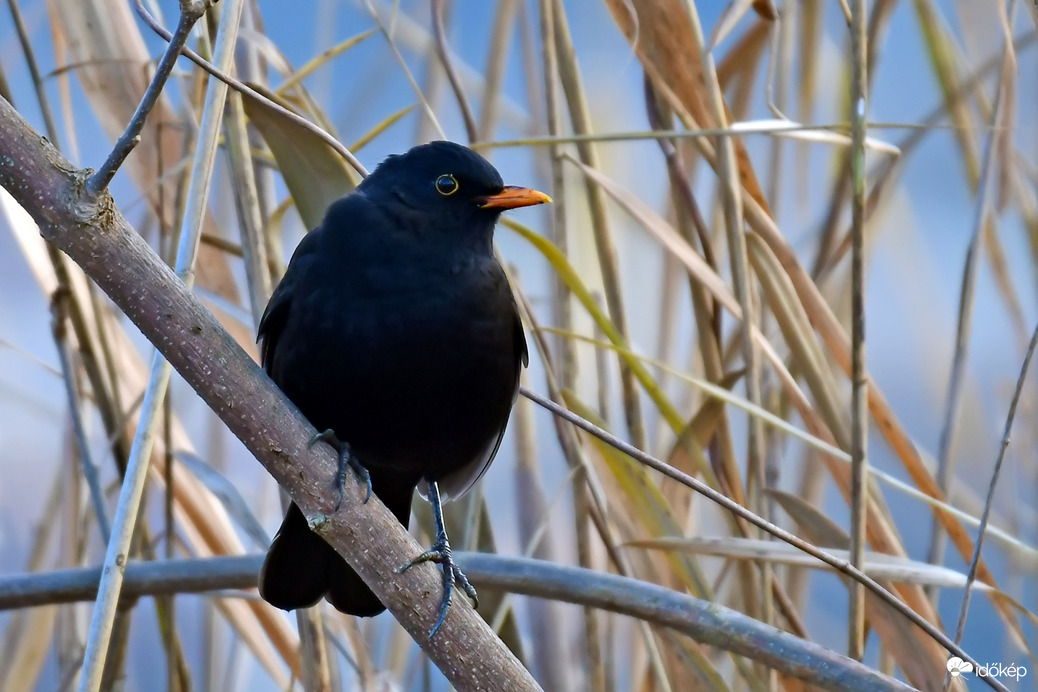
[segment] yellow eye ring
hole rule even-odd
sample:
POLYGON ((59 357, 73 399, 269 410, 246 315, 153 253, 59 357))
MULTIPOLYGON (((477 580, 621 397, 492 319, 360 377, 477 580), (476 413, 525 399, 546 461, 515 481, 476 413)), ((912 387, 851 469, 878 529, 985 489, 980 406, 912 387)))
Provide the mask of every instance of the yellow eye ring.
POLYGON ((438 177, 435 182, 436 191, 443 196, 450 196, 457 192, 460 186, 458 182, 452 174, 443 174, 438 177))

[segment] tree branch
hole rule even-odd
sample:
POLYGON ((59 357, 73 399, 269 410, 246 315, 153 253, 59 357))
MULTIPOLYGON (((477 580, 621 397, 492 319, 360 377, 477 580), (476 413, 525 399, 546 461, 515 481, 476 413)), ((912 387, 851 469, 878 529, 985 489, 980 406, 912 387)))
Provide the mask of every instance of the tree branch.
POLYGON ((397 576, 395 569, 422 550, 378 500, 365 504, 357 487, 348 488, 338 513, 322 514, 335 504, 331 493, 336 461, 330 449, 320 444, 309 451, 307 441, 316 431, 125 220, 106 191, 94 198, 84 193, 89 171, 77 170, 6 101, 0 97, 0 183, 35 220, 43 237, 67 254, 112 299, 254 455, 311 520, 316 530, 346 559, 453 684, 461 689, 538 689, 531 676, 463 599, 457 599, 439 635, 431 640, 426 635, 435 620, 441 586, 436 566, 424 565, 397 576))
MULTIPOLYGON (((861 690, 898 692, 913 689, 860 663, 727 608, 642 581, 539 560, 461 551, 454 556, 476 586, 600 608, 670 628, 700 642, 745 656, 815 686, 847 692, 861 690)), ((260 555, 131 563, 126 571, 123 593, 125 597, 253 588, 263 556, 260 555)), ((40 574, 16 575, 0 578, 0 610, 17 607, 92 600, 99 580, 99 568, 79 568, 40 574)))

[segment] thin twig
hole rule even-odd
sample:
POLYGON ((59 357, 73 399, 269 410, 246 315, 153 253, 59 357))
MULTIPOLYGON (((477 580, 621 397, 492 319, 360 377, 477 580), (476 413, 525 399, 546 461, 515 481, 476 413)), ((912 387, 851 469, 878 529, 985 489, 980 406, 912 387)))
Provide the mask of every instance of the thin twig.
POLYGON ((23 53, 26 61, 41 110, 47 135, 55 145, 60 147, 57 130, 38 66, 22 13, 16 0, 8 0, 9 7, 23 53))
MULTIPOLYGON (((113 149, 103 164, 87 181, 86 188, 88 194, 97 195, 106 188, 131 151, 141 142, 141 136, 147 117, 157 102, 179 56, 195 24, 204 14, 213 0, 181 0, 181 13, 175 32, 169 39, 169 44, 158 65, 155 73, 124 132, 117 141, 113 149)), ((141 0, 135 2, 142 7, 141 0)))
MULTIPOLYGON (((163 402, 162 427, 164 459, 163 478, 164 491, 163 495, 164 525, 165 529, 164 544, 164 559, 169 560, 175 558, 176 536, 175 503, 176 483, 174 471, 174 448, 172 436, 174 409, 171 392, 167 389, 163 402)), ((167 661, 167 688, 172 692, 181 692, 180 679, 176 662, 182 660, 177 654, 179 644, 177 634, 175 593, 155 600, 157 605, 162 604, 160 611, 166 616, 159 619, 160 630, 167 661)))
POLYGON ((435 130, 439 138, 446 139, 445 133, 432 108, 407 65, 399 48, 393 39, 391 29, 385 26, 371 0, 364 1, 373 19, 379 27, 407 80, 418 99, 425 115, 435 130))
MULTIPOLYGON (((847 562, 824 551, 760 517, 704 483, 637 448, 550 400, 522 386, 519 393, 551 412, 643 464, 685 485, 720 506, 782 541, 794 546, 860 583, 926 633, 949 652, 977 666, 977 662, 947 635, 914 611, 879 583, 847 562)), ((1006 690, 1006 688, 989 676, 982 679, 995 689, 1006 690)))
POLYGON ((954 641, 960 642, 963 635, 971 597, 977 574, 977 568, 986 533, 987 524, 993 503, 995 490, 999 477, 1004 457, 1010 441, 1010 435, 1018 404, 1022 394, 1030 362, 1038 345, 1038 326, 1035 327, 1028 346, 1007 415, 998 455, 996 459, 986 498, 973 554, 967 576, 967 580, 954 641))
MULTIPOLYGON (((212 76, 243 95, 256 101, 316 135, 338 153, 362 176, 367 177, 368 171, 345 146, 324 130, 301 116, 272 101, 255 90, 221 70, 186 46, 181 49, 181 53, 212 76)), ((143 21, 157 34, 167 41, 172 41, 172 36, 169 31, 160 25, 141 3, 141 0, 135 0, 135 8, 143 21)))
POLYGON ((432 0, 431 5, 432 23, 437 54, 456 98, 465 125, 468 141, 473 142, 477 140, 479 136, 478 129, 470 106, 462 88, 459 79, 449 55, 443 22, 443 13, 442 0, 432 0))
POLYGON ((111 529, 104 502, 104 493, 98 477, 97 466, 93 463, 80 408, 79 394, 76 385, 76 374, 74 370, 66 330, 66 301, 70 299, 69 295, 59 290, 52 299, 52 330, 59 357, 74 434, 79 450, 81 471, 87 483, 102 539, 106 544, 110 537, 111 529))
MULTIPOLYGON (((865 0, 854 0, 850 27, 852 62, 851 105, 852 145, 849 151, 852 187, 851 336, 851 417, 850 562, 858 571, 863 567, 867 535, 867 510, 869 498, 867 446, 868 438, 868 382, 865 359, 864 253, 866 182, 865 158, 866 119, 868 108, 867 53, 866 28, 867 7, 865 0)), ((865 592, 859 583, 852 581, 849 586, 848 655, 857 660, 863 659, 865 643, 865 592)))
MULTIPOLYGON (((696 232, 696 237, 700 242, 703 258, 709 266, 717 270, 718 266, 717 260, 710 236, 710 231, 692 189, 692 184, 684 168, 673 139, 679 134, 692 134, 684 131, 663 130, 663 118, 656 93, 650 78, 645 78, 644 82, 648 117, 652 132, 647 134, 654 134, 666 161, 669 173, 673 180, 672 185, 696 232)), ((718 316, 713 331, 719 337, 721 330, 718 316)), ((710 314, 718 312, 711 307, 710 314)), ((691 246, 693 239, 687 238, 691 246)))

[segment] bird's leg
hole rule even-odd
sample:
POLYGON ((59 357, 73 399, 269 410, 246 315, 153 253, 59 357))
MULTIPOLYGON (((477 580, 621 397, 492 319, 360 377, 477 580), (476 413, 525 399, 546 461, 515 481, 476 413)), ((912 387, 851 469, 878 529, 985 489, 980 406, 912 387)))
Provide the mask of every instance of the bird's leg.
POLYGON ((443 594, 438 618, 428 636, 431 640, 445 620, 450 606, 455 583, 461 587, 473 602, 474 607, 478 607, 478 598, 475 590, 459 567, 454 562, 443 519, 440 499, 437 484, 433 482, 428 482, 428 498, 432 506, 437 538, 431 548, 398 569, 396 573, 402 573, 419 563, 432 561, 440 564, 443 575, 443 594))
POLYGON ((345 483, 348 471, 352 470, 358 480, 366 485, 366 495, 364 501, 366 505, 372 494, 372 484, 369 472, 352 452, 350 445, 340 440, 332 429, 327 429, 314 435, 308 442, 308 448, 312 448, 317 442, 323 441, 335 449, 338 455, 335 485, 337 492, 337 500, 335 508, 336 513, 341 505, 345 483))

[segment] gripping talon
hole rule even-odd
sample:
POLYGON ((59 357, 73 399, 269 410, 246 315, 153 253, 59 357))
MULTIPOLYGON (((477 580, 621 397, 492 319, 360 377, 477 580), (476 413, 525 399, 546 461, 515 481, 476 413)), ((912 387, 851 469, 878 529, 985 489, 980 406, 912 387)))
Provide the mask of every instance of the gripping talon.
POLYGON ((341 506, 348 471, 352 470, 358 481, 366 485, 366 494, 364 500, 365 504, 369 501, 373 491, 369 472, 352 452, 351 447, 346 443, 339 440, 333 429, 327 429, 314 435, 308 442, 308 449, 312 448, 317 442, 324 442, 336 450, 338 457, 335 484, 337 492, 337 500, 335 508, 336 513, 341 506))
POLYGON ((307 446, 307 450, 311 449, 319 442, 325 442, 334 448, 338 451, 340 443, 333 429, 327 429, 313 435, 308 441, 307 446))
POLYGON ((434 562, 441 565, 443 590, 438 617, 428 636, 431 640, 444 622, 452 601, 453 592, 457 583, 472 600, 474 608, 478 608, 478 600, 476 591, 460 568, 454 561, 442 517, 442 510, 436 484, 429 481, 429 500, 432 504, 437 533, 437 537, 432 547, 396 570, 399 575, 422 562, 434 562))
POLYGON ((452 565, 453 582, 460 585, 472 602, 473 608, 478 610, 479 604, 478 598, 476 590, 471 584, 465 575, 457 565, 452 565))
POLYGON ((396 570, 399 575, 416 565, 425 562, 433 562, 440 565, 442 575, 443 593, 437 619, 428 636, 429 640, 433 637, 444 623, 451 604, 456 584, 460 586, 473 601, 474 607, 478 607, 478 600, 476 592, 460 568, 455 564, 449 544, 446 540, 438 540, 432 547, 396 570))

